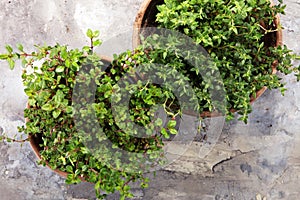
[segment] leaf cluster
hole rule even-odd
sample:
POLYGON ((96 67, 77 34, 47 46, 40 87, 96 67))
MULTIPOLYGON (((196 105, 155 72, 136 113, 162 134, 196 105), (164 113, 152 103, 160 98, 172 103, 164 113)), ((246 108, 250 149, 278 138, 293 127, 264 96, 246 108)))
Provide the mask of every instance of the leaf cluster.
MULTIPOLYGON (((275 22, 279 14, 284 14, 285 5, 280 0, 278 5, 271 6, 270 0, 236 0, 232 1, 226 0, 184 0, 180 1, 174 0, 165 0, 163 4, 157 6, 158 12, 156 16, 156 20, 160 27, 176 30, 191 37, 196 43, 204 47, 217 66, 222 77, 226 91, 227 111, 227 119, 232 119, 233 114, 229 112, 231 109, 236 110, 241 114, 241 120, 247 122, 247 116, 251 111, 250 98, 256 96, 256 92, 264 86, 270 89, 277 88, 284 92, 284 84, 279 77, 272 73, 275 61, 277 71, 288 75, 294 71, 299 80, 299 67, 292 67, 291 61, 296 57, 286 46, 277 46, 276 32, 280 31, 283 28, 275 22)), ((199 88, 203 94, 207 93, 203 88, 199 88)))
MULTIPOLYGON (((103 198, 109 193, 120 191, 120 198, 131 197, 129 182, 136 181, 141 182, 141 187, 147 187, 148 178, 144 177, 143 172, 158 164, 165 163, 162 147, 164 139, 168 139, 172 135, 177 134, 175 117, 181 112, 176 105, 176 99, 170 90, 150 82, 145 82, 136 75, 143 75, 135 71, 136 66, 145 63, 151 64, 149 57, 141 48, 133 52, 128 51, 116 56, 112 62, 104 60, 93 52, 93 48, 100 45, 101 41, 97 38, 100 32, 88 30, 86 35, 91 39, 90 46, 85 46, 81 49, 70 49, 65 45, 57 44, 53 46, 36 46, 36 51, 30 53, 25 51, 22 45, 18 45, 18 50, 14 51, 10 45, 6 47, 8 53, 0 55, 1 60, 7 60, 12 70, 16 60, 21 59, 23 66, 22 77, 26 95, 28 96, 28 105, 24 112, 26 120, 25 126, 19 127, 19 131, 30 137, 40 138, 40 153, 41 157, 40 164, 68 173, 66 183, 77 183, 84 180, 95 184, 95 190, 98 198, 103 198), (130 98, 129 107, 117 106, 122 97, 118 96, 121 91, 132 94, 130 98), (168 120, 164 121, 160 118, 155 117, 156 110, 151 107, 158 104, 168 113, 168 120), (126 74, 131 74, 132 77, 123 81, 125 85, 117 85, 118 81, 126 74), (143 128, 134 130, 135 124, 143 128), (135 153, 128 156, 127 152, 135 153), (81 90, 75 90, 79 85, 81 90), (128 160, 123 160, 126 155, 128 160)), ((17 140, 5 137, 8 142, 17 140)))

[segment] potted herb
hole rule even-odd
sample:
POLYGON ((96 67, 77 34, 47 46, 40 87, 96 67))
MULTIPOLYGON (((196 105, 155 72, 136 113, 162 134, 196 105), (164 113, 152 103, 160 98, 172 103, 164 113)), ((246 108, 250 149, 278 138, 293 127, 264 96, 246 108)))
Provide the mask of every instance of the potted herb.
MULTIPOLYGON (((24 111, 26 122, 25 126, 19 127, 19 132, 23 132, 29 138, 22 140, 11 138, 6 135, 1 136, 2 140, 17 142, 29 141, 39 158, 39 164, 46 165, 66 178, 66 183, 77 183, 85 181, 95 184, 95 190, 98 198, 104 198, 107 194, 120 191, 120 199, 131 196, 129 182, 139 181, 142 188, 147 186, 148 178, 144 177, 144 172, 165 162, 163 154, 163 139, 177 133, 175 119, 176 115, 175 108, 168 109, 172 103, 168 98, 173 94, 156 85, 146 85, 139 82, 131 85, 138 91, 131 97, 129 117, 133 123, 115 123, 115 112, 124 113, 124 109, 116 104, 113 109, 111 99, 118 103, 118 97, 114 91, 123 90, 132 91, 126 87, 120 88, 117 83, 123 75, 134 69, 134 66, 146 58, 144 53, 125 52, 115 57, 113 61, 100 57, 94 53, 94 48, 100 45, 102 41, 98 39, 99 31, 88 30, 87 35, 91 41, 90 46, 85 46, 81 49, 69 49, 64 45, 57 44, 53 46, 36 46, 37 50, 31 53, 26 52, 21 44, 17 45, 17 52, 10 46, 6 45, 7 53, 0 55, 0 59, 7 61, 12 70, 16 60, 21 60, 24 68, 22 76, 25 92, 28 97, 28 104, 24 111), (151 106, 158 102, 161 103, 171 119, 163 126, 163 121, 160 117, 153 118, 155 111, 151 110, 151 106), (148 127, 144 130, 133 129, 134 124, 138 124, 143 127, 148 127), (139 138, 138 134, 145 134, 139 138), (130 133, 126 132, 129 127, 130 133)), ((128 81, 132 81, 131 77, 128 81)))
MULTIPOLYGON (((294 72, 299 81, 299 67, 293 67, 291 63, 294 58, 296 58, 286 46, 282 44, 282 28, 279 22, 278 14, 284 14, 284 6, 280 0, 278 5, 274 5, 268 0, 252 0, 246 1, 240 0, 228 1, 224 0, 212 1, 191 1, 185 0, 181 1, 171 0, 146 0, 136 18, 134 41, 135 45, 141 44, 139 34, 141 34, 146 37, 152 34, 147 27, 155 26, 159 28, 165 28, 171 30, 178 31, 192 38, 196 45, 200 45, 207 51, 211 58, 218 68, 223 81, 226 92, 226 118, 229 120, 233 118, 233 112, 236 111, 242 116, 239 119, 247 123, 247 117, 251 110, 251 103, 261 95, 267 88, 272 89, 280 89, 282 93, 285 91, 284 84, 275 72, 286 74, 294 72)), ((211 106, 209 102, 200 102, 205 111, 210 111, 209 107, 211 106)), ((208 94, 204 87, 200 86, 199 96, 208 94)), ((186 65, 186 71, 190 66, 186 65)), ((198 81, 202 81, 199 76, 198 81)))

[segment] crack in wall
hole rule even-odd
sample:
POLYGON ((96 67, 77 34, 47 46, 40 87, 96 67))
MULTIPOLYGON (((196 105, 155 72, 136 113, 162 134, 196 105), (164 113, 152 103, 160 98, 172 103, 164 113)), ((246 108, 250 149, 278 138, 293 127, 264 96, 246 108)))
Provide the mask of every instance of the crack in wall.
POLYGON ((247 154, 256 152, 256 150, 252 150, 244 152, 238 149, 239 150, 233 150, 233 155, 232 155, 228 158, 223 159, 218 162, 211 167, 212 174, 213 173, 215 173, 215 168, 221 165, 234 159, 240 156, 245 155, 247 154))

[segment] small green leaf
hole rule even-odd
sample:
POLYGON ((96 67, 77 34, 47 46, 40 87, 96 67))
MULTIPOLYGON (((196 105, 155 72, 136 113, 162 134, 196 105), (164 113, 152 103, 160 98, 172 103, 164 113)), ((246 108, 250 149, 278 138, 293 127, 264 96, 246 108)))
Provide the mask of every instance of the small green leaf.
POLYGON ((48 103, 42 106, 42 110, 47 111, 52 111, 53 110, 53 106, 50 104, 48 103))
POLYGON ((81 152, 84 154, 88 154, 90 152, 88 148, 84 147, 81 147, 81 152))
POLYGON ((125 185, 124 187, 124 191, 129 191, 130 190, 130 186, 129 185, 125 185))
POLYGON ((101 181, 97 181, 94 187, 96 189, 94 190, 99 190, 100 188, 101 181))
POLYGON ((163 51, 163 59, 166 59, 167 55, 167 54, 166 50, 164 53, 163 51))
POLYGON ((11 70, 14 69, 15 65, 15 61, 10 58, 8 58, 7 61, 11 70))
POLYGON ((23 47, 23 45, 21 44, 17 44, 18 51, 19 50, 22 52, 24 52, 23 47))
POLYGON ((113 67, 111 70, 112 75, 113 74, 117 73, 116 72, 116 71, 113 67))
POLYGON ((176 125, 176 121, 174 120, 170 120, 167 125, 168 128, 174 128, 176 125))
POLYGON ((92 49, 88 46, 85 46, 81 49, 84 51, 88 52, 92 49))
POLYGON ((238 31, 236 27, 232 27, 232 30, 237 36, 238 32, 238 31))
POLYGON ((0 54, 0 59, 2 60, 6 60, 9 56, 6 54, 0 54))
POLYGON ((66 171, 70 173, 73 173, 73 167, 69 165, 67 166, 66 167, 66 171))
POLYGON ((99 37, 100 33, 100 32, 101 31, 98 30, 94 31, 93 35, 95 38, 99 37))
POLYGON ((71 63, 69 59, 66 59, 65 61, 65 65, 68 69, 70 67, 71 63))
POLYGON ((6 45, 5 47, 7 50, 10 55, 13 51, 13 49, 10 45, 6 45))
POLYGON ((52 115, 54 119, 59 118, 57 117, 61 114, 61 110, 54 110, 52 113, 52 115))
POLYGON ((73 109, 73 107, 72 106, 68 106, 66 109, 66 113, 72 113, 73 109))
POLYGON ((93 31, 90 29, 88 29, 86 35, 88 36, 86 37, 93 38, 93 31))
POLYGON ((93 41, 93 46, 96 46, 94 47, 101 45, 102 41, 101 43, 101 40, 98 39, 98 40, 93 41))
POLYGON ((55 70, 55 72, 59 73, 64 71, 65 67, 63 66, 58 66, 55 70))
POLYGON ((170 133, 174 135, 178 134, 177 133, 177 130, 172 128, 168 130, 170 131, 170 133))
POLYGON ((165 128, 162 128, 161 133, 165 138, 169 138, 169 136, 165 128))
POLYGON ((21 61, 23 67, 25 67, 28 62, 26 59, 22 59, 22 63, 21 61))

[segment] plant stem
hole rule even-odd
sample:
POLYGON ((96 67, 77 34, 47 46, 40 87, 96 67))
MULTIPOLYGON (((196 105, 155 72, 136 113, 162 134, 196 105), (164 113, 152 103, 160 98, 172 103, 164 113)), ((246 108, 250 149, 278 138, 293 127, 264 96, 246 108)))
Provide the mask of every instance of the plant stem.
POLYGON ((90 39, 91 44, 90 48, 92 53, 93 53, 93 47, 94 49, 93 42, 93 38, 90 39))

